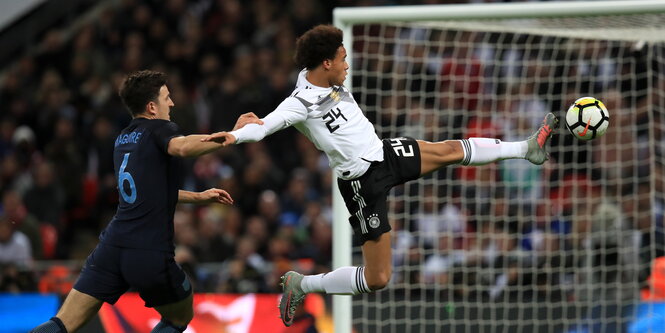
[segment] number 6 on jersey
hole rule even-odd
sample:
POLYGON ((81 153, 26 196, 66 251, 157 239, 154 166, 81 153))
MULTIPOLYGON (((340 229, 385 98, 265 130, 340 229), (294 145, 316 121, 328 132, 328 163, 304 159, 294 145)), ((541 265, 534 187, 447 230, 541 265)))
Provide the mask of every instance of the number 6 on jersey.
POLYGON ((137 194, 135 182, 132 176, 129 172, 125 172, 126 167, 129 159, 130 153, 126 153, 123 160, 118 173, 118 188, 121 195, 124 201, 130 204, 134 203, 136 200, 137 194), (130 193, 127 194, 123 185, 126 180, 129 184, 130 193))

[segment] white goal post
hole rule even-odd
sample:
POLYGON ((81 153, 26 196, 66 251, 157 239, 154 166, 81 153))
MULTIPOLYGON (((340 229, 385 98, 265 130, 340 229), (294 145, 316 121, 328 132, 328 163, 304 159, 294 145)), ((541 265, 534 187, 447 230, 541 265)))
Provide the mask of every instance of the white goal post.
MULTIPOLYGON (((399 80, 405 75, 401 72, 390 73, 375 69, 369 70, 363 66, 368 62, 382 62, 384 70, 408 66, 416 58, 408 51, 410 38, 424 45, 422 49, 433 49, 441 46, 428 44, 441 36, 438 40, 453 43, 470 43, 462 47, 466 48, 473 43, 480 43, 476 51, 482 53, 486 47, 495 52, 499 48, 514 42, 519 37, 526 41, 513 50, 510 45, 501 50, 501 64, 491 63, 500 57, 487 56, 484 70, 488 72, 504 66, 501 73, 476 73, 480 78, 480 85, 489 87, 478 99, 473 106, 460 107, 471 113, 485 105, 492 113, 504 103, 508 95, 522 96, 533 95, 544 96, 545 104, 551 106, 550 99, 564 101, 561 107, 566 108, 565 102, 577 93, 581 97, 589 89, 589 95, 594 94, 602 100, 603 92, 621 90, 619 99, 628 101, 626 110, 638 112, 643 109, 631 104, 638 100, 650 105, 665 104, 665 92, 652 91, 665 75, 665 61, 660 57, 665 49, 665 0, 626 0, 621 1, 590 1, 530 2, 491 4, 402 6, 356 7, 335 8, 333 14, 334 25, 344 32, 344 45, 348 53, 349 73, 344 84, 355 94, 369 95, 356 99, 363 110, 373 115, 370 119, 381 134, 423 133, 438 140, 447 139, 445 135, 452 134, 451 138, 458 138, 469 132, 456 132, 458 123, 467 124, 470 115, 457 112, 449 122, 443 121, 441 129, 422 130, 417 123, 409 123, 409 119, 386 121, 390 124, 380 124, 380 112, 389 112, 393 115, 403 111, 408 113, 411 108, 429 109, 424 113, 430 116, 433 108, 444 114, 454 101, 445 102, 436 94, 451 92, 443 89, 441 65, 435 58, 451 51, 457 57, 459 50, 445 50, 422 55, 424 59, 417 60, 424 66, 436 67, 435 75, 411 72, 406 79, 408 85, 416 81, 418 86, 405 93, 404 102, 388 101, 392 95, 404 88, 404 84, 392 83, 388 85, 393 91, 386 93, 378 82, 369 89, 362 85, 368 81, 399 80), (557 57, 546 54, 557 48, 545 49, 546 42, 569 47, 583 47, 586 40, 601 41, 589 47, 588 57, 601 57, 609 63, 620 67, 615 73, 617 78, 605 76, 596 80, 587 78, 583 72, 568 73, 570 80, 563 80, 557 89, 544 84, 544 92, 523 92, 525 88, 514 83, 524 78, 517 74, 511 74, 513 81, 504 78, 507 71, 518 71, 529 66, 529 61, 537 62, 538 71, 543 68, 549 71, 558 70, 567 66, 559 63, 557 57), (644 78, 632 72, 624 77, 621 68, 627 71, 640 65, 632 60, 621 63, 617 58, 628 57, 628 53, 650 48, 646 44, 657 43, 655 58, 648 58, 651 63, 663 64, 662 68, 648 68, 644 78), (607 16, 617 17, 617 23, 599 28, 593 18, 607 16), (373 52, 377 50, 383 54, 358 54, 355 42, 361 42, 375 47, 363 47, 362 52, 373 52), (638 91, 641 87, 631 89, 630 83, 643 79, 646 91, 638 91), (386 47, 394 48, 386 61, 386 47), (398 43, 387 38, 402 38, 398 43), (471 37, 461 32, 474 32, 471 37), (511 62, 520 62, 511 69, 511 62), (586 83, 575 82, 582 78, 586 83), (378 104, 369 106, 369 101, 378 104), (393 65, 385 65, 384 60, 393 65), (575 92, 566 91, 567 87, 575 92), (421 37, 412 37, 419 33, 421 37), (432 83, 426 89, 427 82, 432 83), (626 17, 625 22, 619 17, 626 17), (497 95, 500 90, 502 95, 497 95)), ((628 143, 611 141, 614 148, 635 151, 635 160, 641 158, 636 151, 643 151, 648 157, 642 162, 619 160, 602 172, 612 173, 617 170, 635 170, 631 176, 612 178, 604 173, 596 178, 596 170, 590 170, 593 157, 586 159, 583 155, 598 155, 600 159, 607 159, 612 153, 603 148, 599 139, 585 147, 569 139, 559 139, 553 153, 562 160, 566 159, 576 175, 588 180, 598 186, 598 201, 633 197, 637 198, 644 185, 649 196, 645 199, 652 211, 662 210, 662 177, 665 172, 665 161, 656 145, 665 143, 665 133, 661 139, 659 132, 665 132, 665 112, 646 110, 643 119, 638 116, 617 117, 617 112, 608 105, 611 119, 608 137, 616 136, 621 142, 628 131, 640 132, 646 142, 643 148, 637 140, 630 147, 628 143), (618 119, 635 122, 634 126, 627 126, 622 133, 613 133, 614 128, 625 125, 617 123, 618 119), (651 175, 646 179, 638 175, 643 168, 651 175), (644 119, 658 123, 641 124, 644 119)), ((416 332, 443 331, 444 315, 435 314, 433 319, 420 319, 416 317, 431 311, 456 315, 462 312, 461 316, 473 314, 476 309, 472 306, 456 307, 455 303, 442 296, 432 296, 434 301, 441 303, 432 309, 415 309, 420 305, 433 301, 428 297, 418 294, 403 283, 399 287, 405 296, 401 298, 377 298, 372 301, 380 304, 363 310, 360 316, 370 314, 374 319, 361 320, 361 324, 355 326, 358 332, 370 331, 395 332, 403 331, 416 332), (393 319, 385 314, 402 315, 401 311, 406 311, 414 324, 389 323, 393 319), (411 302, 409 297, 415 297, 417 304, 412 307, 403 304, 411 302), (391 308, 392 302, 399 303, 400 309, 391 308)), ((348 225, 348 213, 335 184, 333 191, 333 268, 358 264, 358 249, 352 248, 351 229, 348 225)), ((503 192, 501 181, 489 183, 474 178, 467 183, 463 180, 452 180, 450 176, 444 180, 431 178, 417 181, 418 190, 414 195, 408 188, 391 197, 402 195, 407 199, 398 199, 414 206, 414 213, 423 209, 423 204, 418 202, 425 199, 430 192, 421 192, 426 188, 436 194, 439 186, 466 190, 470 187, 477 188, 486 188, 493 193, 500 186, 503 192)), ((354 303, 351 296, 333 296, 333 313, 335 332, 352 333, 354 303)), ((517 194, 521 198, 543 196, 555 187, 564 188, 563 182, 570 180, 568 171, 549 170, 547 163, 544 167, 550 178, 561 183, 554 185, 543 185, 546 189, 536 193, 526 189, 529 179, 517 183, 518 190, 507 195, 517 194)), ((561 327, 572 331, 577 327, 593 326, 591 311, 562 308, 575 312, 570 321, 560 324, 549 316, 552 325, 546 329, 558 332, 561 327), (579 320, 585 322, 578 325, 579 320)), ((592 254, 585 258, 576 258, 574 262, 582 264, 573 268, 575 275, 560 273, 562 279, 585 279, 577 272, 588 268, 589 276, 611 270, 593 263, 596 259, 592 254)), ((656 212, 643 212, 638 203, 632 206, 620 202, 619 206, 624 207, 627 221, 645 219, 655 219, 656 212)), ((504 310, 501 305, 487 305, 495 311, 489 314, 490 320, 504 328, 510 325, 508 317, 496 317, 496 313, 504 310)), ((482 327, 478 330, 469 328, 472 321, 488 319, 480 315, 481 319, 462 319, 458 328, 460 332, 484 331, 482 327)), ((422 251, 421 265, 425 265, 425 256, 434 256, 440 254, 429 244, 417 239, 416 245, 426 245, 427 250, 422 251)), ((541 218, 535 207, 533 213, 520 213, 520 227, 527 220, 541 218)), ((572 214, 588 217, 593 228, 597 223, 595 213, 583 213, 571 207, 572 214)), ((469 219, 496 222, 489 212, 487 215, 467 213, 469 219)), ((581 55, 579 59, 566 53, 560 56, 569 62, 587 60, 581 55)), ((497 283, 486 292, 493 300, 501 282, 497 283)), ((605 236, 617 230, 602 226, 603 245, 607 240, 605 236)), ((417 219, 405 209, 396 218, 417 219)), ((625 238, 630 238, 639 242, 639 232, 626 232, 625 238)), ((648 253, 653 254, 663 249, 652 243, 648 253)), ((430 293, 429 285, 421 281, 417 287, 430 293)), ((595 200, 585 198, 583 206, 597 205, 595 200)), ((574 291, 563 290, 568 297, 580 297, 574 291)), ((575 282, 569 282, 562 289, 576 289, 575 282)), ((534 303, 529 303, 516 310, 520 314, 534 303)), ((548 215, 545 219, 547 223, 553 223, 556 219, 548 215)), ((652 235, 656 233, 655 229, 642 226, 652 235)), ((418 226, 403 226, 402 228, 416 230, 418 226)), ((516 331, 523 332, 529 329, 520 326, 516 331)), ((463 197, 461 206, 470 204, 463 197)), ((594 243, 595 236, 590 236, 588 242, 594 243)), ((443 294, 439 287, 434 287, 435 292, 443 294)), ((523 241, 517 235, 513 235, 517 242, 523 241)), ((564 137, 567 133, 560 129, 560 136, 564 137)), ((547 308, 548 313, 557 312, 551 308, 547 308)), ((496 115, 486 115, 496 121, 496 115)), ((559 79, 550 73, 548 78, 559 79)), ((456 74, 454 69, 445 73, 456 74)), ((459 94, 470 93, 463 89, 459 94)), ((620 324, 626 324, 622 320, 616 320, 620 324)), ((539 327, 535 321, 531 327, 539 327)), ((379 293, 391 293, 391 291, 380 291, 379 293)), ((435 205, 444 203, 436 200, 435 205)), ((605 66, 594 62, 592 65, 605 66)), ((553 215, 558 212, 547 211, 553 215)), ((439 114, 432 117, 444 117, 439 114)), ((574 300, 580 304, 586 302, 574 300)), ((581 191, 572 184, 576 191, 581 191)), ((444 197, 450 193, 446 190, 444 197)), ((559 164, 561 168, 568 166, 559 164)))

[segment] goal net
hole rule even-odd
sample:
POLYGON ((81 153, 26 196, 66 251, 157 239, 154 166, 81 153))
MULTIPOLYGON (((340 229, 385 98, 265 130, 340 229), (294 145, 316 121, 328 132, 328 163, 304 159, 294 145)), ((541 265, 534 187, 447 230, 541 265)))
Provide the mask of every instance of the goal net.
MULTIPOLYGON (((452 166, 393 190, 389 196, 390 218, 393 229, 393 275, 390 285, 380 292, 353 297, 352 324, 357 332, 657 332, 664 315, 656 299, 664 297, 662 272, 650 269, 663 254, 665 105, 665 6, 652 6, 640 13, 619 16, 616 12, 640 12, 636 7, 657 1, 598 2, 593 7, 580 7, 586 3, 564 3, 556 10, 536 4, 401 7, 364 9, 364 18, 342 24, 350 61, 354 96, 382 138, 405 136, 431 141, 485 136, 506 141, 523 140, 534 132, 547 112, 554 112, 563 121, 568 105, 581 96, 593 96, 604 102, 610 112, 610 126, 604 137, 585 142, 576 139, 561 125, 551 143, 551 159, 540 167, 523 160, 508 160, 481 167, 452 166), (460 11, 463 19, 435 15, 460 11), (382 11, 393 14, 394 20, 381 17, 382 11), (413 18, 399 18, 400 9, 413 18), (609 4, 633 9, 621 11, 609 4), (601 14, 609 8, 616 10, 609 15, 601 14), (501 19, 490 19, 494 10, 501 19)), ((354 246, 352 265, 362 265, 360 247, 354 246)), ((347 216, 338 216, 336 223, 345 223, 347 216)))

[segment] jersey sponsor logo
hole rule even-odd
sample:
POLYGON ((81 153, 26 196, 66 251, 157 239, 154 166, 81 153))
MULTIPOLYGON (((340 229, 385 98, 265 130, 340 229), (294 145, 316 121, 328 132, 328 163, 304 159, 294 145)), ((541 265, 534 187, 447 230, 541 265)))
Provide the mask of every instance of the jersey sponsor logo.
POLYGON ((392 138, 394 139, 390 139, 390 142, 392 147, 394 151, 397 156, 406 157, 412 157, 414 156, 413 147, 411 146, 404 146, 402 141, 407 140, 406 138, 392 138))
POLYGON ((368 223, 370 227, 375 229, 379 227, 380 223, 380 220, 377 214, 373 214, 369 216, 368 223))

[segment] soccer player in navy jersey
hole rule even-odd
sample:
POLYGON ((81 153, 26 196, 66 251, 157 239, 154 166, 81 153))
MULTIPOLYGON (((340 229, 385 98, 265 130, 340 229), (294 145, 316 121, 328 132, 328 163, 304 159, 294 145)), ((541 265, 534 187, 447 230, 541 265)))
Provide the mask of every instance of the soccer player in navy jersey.
POLYGON ((226 191, 214 188, 201 192, 191 192, 178 189, 182 179, 180 158, 197 156, 214 151, 223 145, 213 142, 202 142, 203 135, 181 135, 177 125, 170 121, 170 109, 174 104, 170 97, 165 73, 145 70, 134 73, 127 77, 120 90, 121 99, 134 118, 115 140, 114 162, 118 185, 119 203, 116 214, 100 236, 100 242, 87 259, 79 277, 56 316, 31 331, 38 333, 60 333, 76 331, 97 313, 103 302, 114 304, 122 294, 131 288, 139 292, 147 307, 153 307, 163 317, 151 332, 183 332, 193 317, 193 297, 191 284, 183 271, 174 261, 173 222, 176 203, 218 203, 230 205, 234 201, 226 191))
POLYGON ((293 323, 295 311, 308 292, 324 292, 331 294, 354 295, 370 292, 384 288, 390 279, 392 266, 390 226, 388 222, 387 195, 392 187, 416 179, 451 164, 481 165, 505 159, 525 159, 534 164, 543 164, 548 158, 546 144, 559 122, 552 113, 545 115, 543 125, 524 141, 506 142, 493 138, 474 138, 433 142, 401 137, 381 140, 348 89, 342 85, 347 74, 346 50, 342 43, 343 32, 331 25, 318 25, 305 33, 296 41, 295 60, 303 70, 299 74, 295 89, 276 109, 261 120, 252 114, 242 115, 232 132, 217 132, 203 140, 220 142, 225 145, 258 141, 277 131, 293 126, 327 155, 331 167, 338 178, 339 189, 351 216, 348 220, 361 243, 365 267, 340 267, 329 273, 307 276, 291 271, 282 276, 283 295, 279 307, 282 321, 287 327, 293 323))

